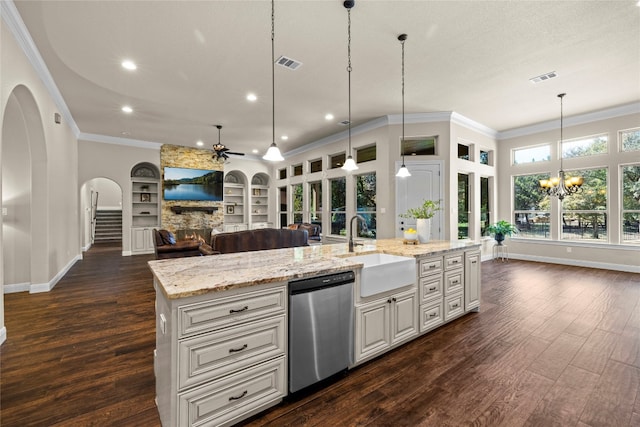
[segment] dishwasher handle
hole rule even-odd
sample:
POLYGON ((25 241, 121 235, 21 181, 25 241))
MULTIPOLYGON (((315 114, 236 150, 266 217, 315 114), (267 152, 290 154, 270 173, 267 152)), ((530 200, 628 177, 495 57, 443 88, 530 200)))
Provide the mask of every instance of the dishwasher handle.
POLYGON ((318 290, 351 283, 355 283, 355 274, 352 270, 351 271, 343 272, 329 275, 313 277, 289 282, 289 294, 293 295, 310 292, 318 290))

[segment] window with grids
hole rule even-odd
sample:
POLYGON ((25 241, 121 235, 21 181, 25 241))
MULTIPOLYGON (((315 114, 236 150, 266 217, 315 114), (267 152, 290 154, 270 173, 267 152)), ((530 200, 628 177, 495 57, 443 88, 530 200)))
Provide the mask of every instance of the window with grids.
POLYGON ((346 177, 341 177, 339 178, 329 180, 330 196, 331 227, 331 234, 338 235, 346 235, 346 177))
POLYGON ((279 209, 280 227, 286 227, 288 224, 288 211, 287 190, 287 186, 283 187, 280 187, 278 192, 279 202, 279 209))
POLYGON ((299 223, 303 222, 303 184, 295 184, 291 186, 292 193, 293 213, 293 223, 299 223))
POLYGON ((621 175, 622 179, 622 216, 621 220, 622 230, 622 235, 621 242, 624 244, 633 244, 640 245, 640 164, 629 165, 623 166, 621 175))
POLYGON ((309 204, 308 208, 310 217, 310 223, 320 223, 322 218, 322 183, 323 182, 319 181, 308 183, 309 189, 309 204))
POLYGON ((584 184, 579 192, 565 197, 562 203, 562 240, 576 240, 600 242, 607 242, 608 238, 607 201, 607 168, 596 168, 592 169, 566 171, 567 177, 578 176, 584 177, 584 184))
POLYGON ((539 181, 543 179, 550 179, 549 173, 535 174, 513 176, 513 189, 514 223, 519 230, 518 237, 523 238, 547 239, 550 238, 550 199, 548 195, 540 191, 539 181))
POLYGON ((357 175, 355 180, 356 186, 356 206, 357 214, 361 216, 364 220, 364 224, 359 224, 357 236, 362 237, 376 239, 376 233, 377 222, 376 211, 376 173, 369 173, 367 174, 357 175))
POLYGON ((622 151, 640 151, 640 128, 635 129, 620 131, 620 138, 622 151))

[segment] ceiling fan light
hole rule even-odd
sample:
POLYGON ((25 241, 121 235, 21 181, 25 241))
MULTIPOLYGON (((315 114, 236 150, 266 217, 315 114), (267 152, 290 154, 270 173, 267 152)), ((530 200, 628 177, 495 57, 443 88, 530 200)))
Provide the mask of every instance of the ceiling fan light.
POLYGON ((271 161, 283 161, 284 159, 279 149, 275 143, 275 142, 271 144, 271 145, 264 156, 263 157, 264 160, 271 161))
POLYGON ((358 167, 355 161, 351 155, 350 154, 341 169, 346 170, 344 171, 350 172, 358 169, 358 167))
POLYGON ((411 175, 407 167, 403 164, 396 174, 396 177, 400 177, 403 178, 411 176, 411 175))

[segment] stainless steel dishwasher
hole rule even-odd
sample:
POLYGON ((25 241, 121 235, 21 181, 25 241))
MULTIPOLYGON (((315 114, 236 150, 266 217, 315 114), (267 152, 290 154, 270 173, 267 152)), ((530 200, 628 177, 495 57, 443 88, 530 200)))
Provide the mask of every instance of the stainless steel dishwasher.
POLYGON ((293 393, 347 369, 352 362, 354 341, 353 335, 354 321, 353 287, 355 279, 355 272, 350 271, 289 282, 289 345, 288 352, 289 376, 289 392, 293 393))

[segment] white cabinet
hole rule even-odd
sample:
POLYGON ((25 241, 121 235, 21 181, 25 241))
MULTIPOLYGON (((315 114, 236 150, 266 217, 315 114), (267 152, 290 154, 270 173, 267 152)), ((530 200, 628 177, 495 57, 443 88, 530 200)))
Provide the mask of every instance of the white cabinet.
POLYGON ((224 187, 224 226, 237 227, 244 226, 246 230, 245 215, 245 188, 244 184, 229 183, 225 182, 224 187))
POLYGON ((480 252, 474 252, 467 252, 465 255, 465 311, 478 310, 480 305, 481 281, 481 263, 480 252))
POLYGON ((237 289, 175 300, 166 299, 161 291, 156 292, 156 353, 155 368, 158 409, 163 427, 213 426, 234 424, 261 410, 277 404, 287 393, 286 350, 286 320, 287 300, 286 283, 258 286, 252 291, 237 289))
POLYGON ((266 228, 268 221, 268 203, 269 199, 268 194, 268 188, 264 185, 252 185, 251 202, 251 219, 252 229, 262 228, 266 228))
POLYGON ((153 233, 153 228, 147 227, 143 228, 131 228, 131 254, 139 254, 152 253, 154 252, 153 233))
POLYGON ((409 290, 395 294, 366 303, 356 305, 356 348, 355 361, 359 362, 379 354, 400 343, 416 335, 418 330, 417 321, 417 314, 416 287, 409 290))
POLYGON ((159 180, 151 178, 146 178, 132 177, 131 207, 132 221, 132 227, 157 227, 159 223, 159 211, 160 196, 159 189, 160 185, 159 180))

